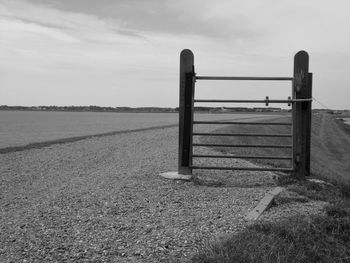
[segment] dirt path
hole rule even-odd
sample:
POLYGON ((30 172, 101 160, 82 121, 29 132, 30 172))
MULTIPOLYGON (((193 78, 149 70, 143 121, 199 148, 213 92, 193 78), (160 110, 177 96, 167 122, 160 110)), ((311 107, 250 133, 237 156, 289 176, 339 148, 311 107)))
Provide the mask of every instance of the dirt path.
POLYGON ((169 181, 161 178, 158 173, 168 171, 175 171, 177 167, 177 127, 138 132, 88 139, 76 142, 54 145, 40 149, 32 149, 0 155, 0 262, 48 262, 186 262, 196 250, 199 245, 218 235, 235 232, 247 224, 244 217, 274 185, 270 173, 249 173, 235 172, 213 173, 197 173, 198 180, 194 182, 169 181))

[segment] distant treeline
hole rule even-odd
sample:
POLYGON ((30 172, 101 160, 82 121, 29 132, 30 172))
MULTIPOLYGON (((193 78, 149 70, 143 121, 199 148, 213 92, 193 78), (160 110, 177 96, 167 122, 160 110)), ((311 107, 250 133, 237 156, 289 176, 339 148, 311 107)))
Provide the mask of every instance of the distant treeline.
POLYGON ((19 110, 42 111, 66 111, 89 112, 173 112, 177 111, 173 108, 150 107, 135 107, 137 108, 129 107, 104 107, 92 105, 88 106, 32 106, 14 106, 0 105, 0 110, 19 110))
MULTIPOLYGON (((91 105, 89 106, 14 106, 0 105, 0 110, 18 110, 43 111, 69 111, 86 112, 90 111, 95 112, 149 112, 153 113, 160 112, 178 112, 180 108, 152 107, 104 107, 91 105)), ((235 107, 234 107, 196 107, 193 109, 197 112, 225 113, 230 112, 280 112, 291 111, 286 109, 268 107, 262 108, 235 107)))
MULTIPOLYGON (((166 107, 104 107, 92 105, 88 106, 28 106, 16 106, 0 105, 0 110, 7 110, 40 111, 65 111, 88 112, 136 112, 165 113, 169 112, 170 113, 174 112, 175 113, 179 111, 178 107, 174 108, 166 107)), ((236 112, 290 112, 290 109, 285 109, 269 107, 255 107, 251 108, 247 107, 194 107, 195 112, 223 113, 236 112)), ((345 112, 349 112, 346 110, 339 110, 313 109, 313 112, 324 112, 324 111, 335 114, 339 114, 345 112)))

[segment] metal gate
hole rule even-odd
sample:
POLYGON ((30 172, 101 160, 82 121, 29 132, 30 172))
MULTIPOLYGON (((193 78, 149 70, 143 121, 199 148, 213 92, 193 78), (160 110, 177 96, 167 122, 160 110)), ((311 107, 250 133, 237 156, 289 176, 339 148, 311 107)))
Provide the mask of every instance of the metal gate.
POLYGON ((291 172, 295 177, 302 178, 310 174, 310 155, 311 133, 311 114, 312 92, 312 73, 309 73, 309 58, 307 52, 303 51, 299 51, 294 58, 294 72, 293 77, 242 77, 204 76, 197 76, 195 72, 194 63, 194 55, 190 50, 186 49, 181 52, 180 59, 180 94, 179 117, 179 143, 178 174, 191 175, 193 169, 234 170, 269 171, 274 171, 291 172), (201 100, 195 99, 195 82, 197 81, 214 80, 227 80, 268 81, 288 81, 292 82, 292 96, 285 100, 272 100, 267 97, 263 100, 217 100, 213 99, 201 100), (194 103, 262 103, 267 105, 271 103, 285 103, 292 106, 292 123, 266 122, 242 122, 220 121, 194 121, 194 103), (231 125, 287 125, 292 127, 292 134, 234 134, 230 133, 226 134, 193 132, 193 125, 203 125, 204 124, 231 125), (292 166, 288 168, 252 167, 232 167, 210 166, 201 166, 193 165, 193 158, 224 158, 247 159, 272 159, 291 160, 292 166), (203 155, 193 154, 193 147, 237 147, 276 148, 288 148, 292 149, 292 156, 275 156, 211 155, 203 155), (193 136, 244 136, 267 137, 291 137, 291 145, 233 144, 207 144, 193 143, 193 136))

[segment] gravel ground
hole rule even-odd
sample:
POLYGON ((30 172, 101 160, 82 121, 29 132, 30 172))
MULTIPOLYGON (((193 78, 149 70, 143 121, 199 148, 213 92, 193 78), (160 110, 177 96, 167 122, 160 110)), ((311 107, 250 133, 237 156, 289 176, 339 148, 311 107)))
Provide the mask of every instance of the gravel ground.
MULTIPOLYGON (((172 181, 161 178, 158 173, 177 170, 177 127, 138 132, 88 139, 76 142, 49 146, 41 149, 32 149, 0 155, 0 227, 0 262, 185 262, 195 253, 200 245, 214 237, 224 234, 236 232, 246 225, 245 216, 274 185, 271 173, 243 172, 214 172, 208 171, 196 172, 197 179, 192 182, 172 181)), ((250 164, 238 160, 235 165, 245 165, 250 164)))

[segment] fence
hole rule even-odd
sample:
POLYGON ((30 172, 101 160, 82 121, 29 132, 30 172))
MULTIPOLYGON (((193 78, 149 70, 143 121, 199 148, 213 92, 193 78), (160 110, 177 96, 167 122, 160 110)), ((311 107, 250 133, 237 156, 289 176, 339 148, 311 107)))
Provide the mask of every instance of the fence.
POLYGON ((303 51, 298 52, 294 58, 294 72, 293 77, 242 77, 204 76, 197 76, 195 72, 194 61, 194 55, 190 50, 186 49, 181 52, 180 59, 180 94, 179 117, 179 143, 178 174, 191 175, 193 169, 236 170, 273 171, 292 172, 296 178, 303 178, 310 174, 311 115, 312 89, 312 73, 309 73, 309 58, 307 52, 303 51), (292 96, 285 100, 271 100, 267 96, 265 100, 219 100, 211 99, 199 100, 194 98, 195 90, 195 82, 197 81, 214 80, 235 80, 258 81, 292 81, 292 96), (292 106, 292 123, 266 122, 242 122, 220 121, 194 121, 194 103, 262 103, 267 105, 270 103, 286 103, 292 106), (193 132, 193 125, 203 125, 204 124, 229 125, 287 125, 292 127, 292 134, 235 134, 231 133, 225 134, 193 132), (225 158, 248 159, 270 159, 291 160, 292 167, 288 168, 262 167, 232 167, 210 166, 201 166, 193 165, 193 158, 225 158), (281 148, 288 148, 292 149, 292 156, 269 156, 217 155, 203 155, 193 154, 193 147, 232 147, 281 148), (273 137, 292 137, 292 145, 232 144, 209 144, 193 143, 193 136, 238 136, 273 137))

